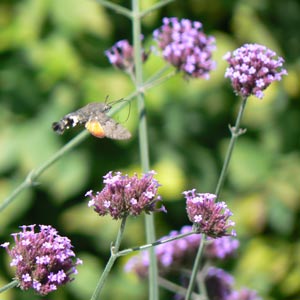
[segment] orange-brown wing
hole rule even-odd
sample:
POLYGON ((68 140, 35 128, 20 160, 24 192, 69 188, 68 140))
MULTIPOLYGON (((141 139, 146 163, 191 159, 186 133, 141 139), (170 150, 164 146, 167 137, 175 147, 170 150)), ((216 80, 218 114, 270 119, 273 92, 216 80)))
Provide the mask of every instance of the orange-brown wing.
POLYGON ((89 120, 85 125, 86 129, 93 135, 96 137, 100 138, 107 137, 112 139, 121 140, 128 139, 131 137, 131 133, 128 130, 118 123, 114 121, 114 120, 103 114, 97 118, 89 120))
POLYGON ((101 124, 98 120, 89 120, 89 121, 85 123, 85 128, 94 136, 98 138, 102 138, 106 136, 104 129, 101 124))

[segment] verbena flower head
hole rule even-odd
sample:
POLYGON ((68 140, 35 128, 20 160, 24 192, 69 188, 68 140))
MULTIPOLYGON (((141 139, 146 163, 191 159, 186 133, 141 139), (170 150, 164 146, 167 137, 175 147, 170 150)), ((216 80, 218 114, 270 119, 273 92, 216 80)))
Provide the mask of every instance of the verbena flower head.
POLYGON ((187 19, 178 20, 178 19, 174 17, 172 18, 164 18, 162 26, 154 31, 153 35, 158 44, 158 46, 162 51, 164 59, 174 66, 180 71, 183 71, 188 77, 208 79, 210 71, 215 68, 215 63, 212 59, 212 53, 215 49, 215 38, 211 36, 207 36, 203 31, 202 24, 197 21, 193 22, 187 19))
MULTIPOLYGON (((160 274, 167 274, 177 270, 191 268, 198 250, 201 239, 201 234, 192 234, 194 235, 189 235, 177 240, 162 244, 155 247, 155 252, 157 259, 160 274)), ((231 237, 226 236, 218 239, 210 240, 204 249, 204 258, 215 259, 225 259, 234 254, 238 246, 238 241, 231 237)), ((142 252, 129 259, 125 267, 126 272, 132 271, 136 273, 139 277, 143 278, 147 277, 149 264, 149 257, 147 252, 142 252)), ((164 240, 183 234, 190 232, 193 230, 192 226, 188 225, 182 227, 180 231, 171 231, 168 235, 161 238, 160 240, 164 240)))
POLYGON ((225 77, 230 78, 232 86, 236 94, 237 94, 245 98, 254 95, 260 99, 264 97, 263 91, 274 81, 280 81, 283 75, 287 75, 287 71, 283 67, 284 58, 280 57, 277 57, 276 53, 264 46, 257 44, 246 44, 232 52, 228 52, 223 58, 230 64, 225 73, 225 77))
POLYGON ((236 224, 232 221, 228 219, 232 216, 232 212, 227 208, 226 202, 215 202, 216 198, 216 195, 208 193, 196 193, 195 189, 183 192, 185 196, 186 200, 186 207, 189 219, 194 225, 194 227, 197 232, 206 234, 207 236, 215 238, 230 235, 235 236, 235 231, 228 232, 228 228, 233 226, 236 224))
POLYGON ((60 236, 56 230, 52 226, 39 225, 39 231, 35 233, 35 225, 24 226, 20 232, 12 234, 16 245, 9 249, 9 242, 0 245, 5 248, 12 260, 10 265, 16 267, 16 277, 22 290, 27 290, 32 288, 41 295, 46 295, 50 292, 56 290, 58 286, 65 284, 73 280, 70 276, 73 274, 77 274, 76 265, 83 263, 79 258, 74 263, 75 254, 72 250, 72 246, 68 238, 60 236))
MULTIPOLYGON (((117 68, 125 71, 129 73, 132 73, 134 69, 134 50, 132 46, 128 41, 129 40, 120 40, 114 45, 109 49, 105 51, 105 54, 109 60, 111 64, 117 68)), ((143 52, 143 62, 147 61, 148 55, 143 52)))
POLYGON ((143 175, 139 180, 137 175, 130 177, 127 174, 122 176, 121 172, 110 172, 103 177, 105 185, 102 191, 95 194, 95 195, 90 191, 85 194, 91 198, 88 205, 93 207, 94 209, 100 216, 109 215, 114 219, 119 219, 129 215, 136 216, 143 212, 148 213, 159 211, 167 212, 164 207, 159 208, 155 207, 157 202, 161 201, 161 197, 157 194, 157 190, 160 185, 153 177, 155 173, 153 170, 143 175))

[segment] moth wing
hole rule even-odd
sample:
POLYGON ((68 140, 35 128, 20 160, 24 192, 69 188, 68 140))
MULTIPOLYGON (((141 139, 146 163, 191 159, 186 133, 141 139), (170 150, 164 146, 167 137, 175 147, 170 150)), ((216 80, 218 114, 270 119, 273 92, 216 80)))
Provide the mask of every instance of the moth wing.
POLYGON ((104 129, 100 122, 96 119, 93 119, 86 122, 85 127, 92 135, 98 138, 102 138, 106 136, 104 129))
POLYGON ((116 122, 112 119, 106 116, 107 118, 106 120, 102 122, 100 119, 100 121, 105 133, 105 136, 112 139, 121 140, 129 139, 131 137, 131 133, 125 128, 123 126, 116 122))

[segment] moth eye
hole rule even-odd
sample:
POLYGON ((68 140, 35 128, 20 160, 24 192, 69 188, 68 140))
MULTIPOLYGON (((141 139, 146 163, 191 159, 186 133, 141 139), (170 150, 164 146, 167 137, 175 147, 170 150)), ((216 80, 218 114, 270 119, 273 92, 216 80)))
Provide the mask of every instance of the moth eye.
POLYGON ((53 130, 59 133, 62 133, 63 131, 63 126, 59 123, 61 122, 54 122, 52 125, 53 130))

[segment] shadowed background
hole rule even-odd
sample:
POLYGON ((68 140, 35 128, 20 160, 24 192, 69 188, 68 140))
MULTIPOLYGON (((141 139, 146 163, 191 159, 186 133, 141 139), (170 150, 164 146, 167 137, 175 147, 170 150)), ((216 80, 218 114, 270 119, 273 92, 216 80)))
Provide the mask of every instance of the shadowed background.
MULTIPOLYGON (((158 237, 189 223, 186 214, 182 191, 195 188, 200 192, 214 192, 229 137, 228 124, 234 124, 240 99, 233 94, 229 80, 224 79, 226 64, 222 59, 223 54, 249 42, 264 44, 285 58, 288 75, 279 83, 272 84, 267 90, 264 100, 249 99, 242 125, 248 132, 238 140, 221 200, 226 201, 233 212, 237 232, 241 245, 238 257, 227 269, 235 276, 237 287, 244 286, 254 289, 265 299, 298 299, 300 295, 299 187, 300 183, 300 107, 299 103, 300 69, 299 52, 300 5, 297 0, 223 1, 196 0, 184 1, 178 0, 143 19, 144 44, 147 51, 153 44, 152 31, 160 26, 163 16, 202 21, 205 33, 216 36, 217 50, 214 54, 217 65, 209 80, 184 80, 180 74, 146 93, 151 167, 158 173, 156 177, 162 185, 160 191, 168 211, 166 215, 161 213, 156 216, 157 232, 158 237)), ((80 132, 79 128, 70 130, 62 136, 56 135, 51 129, 52 122, 57 121, 64 115, 92 101, 116 100, 128 96, 134 89, 129 78, 120 71, 113 69, 104 55, 104 51, 120 39, 131 39, 131 22, 124 17, 104 8, 95 1, 71 0, 1 0, 0 5, 0 197, 1 202, 21 183, 32 169, 37 167, 80 132)), ((140 170, 137 131, 137 109, 135 101, 113 117, 132 132, 133 138, 125 143, 90 137, 48 169, 38 180, 40 185, 25 191, 0 215, 0 243, 11 240, 9 234, 18 231, 18 226, 32 224, 49 224, 71 239, 77 255, 84 261, 74 282, 49 295, 44 299, 89 299, 109 255, 110 242, 115 239, 118 223, 108 218, 100 218, 88 206, 85 191, 102 189, 102 176, 111 170, 129 173, 140 170)), ((118 261, 108 279, 101 299, 147 299, 147 283, 139 282, 135 275, 122 272, 128 257, 123 257, 118 261)), ((139 245, 145 242, 143 217, 128 220, 122 248, 139 245)), ((6 253, 3 248, 0 252, 0 286, 6 284, 13 276, 6 253)), ((14 289, 0 295, 1 300, 13 300, 42 299, 33 293, 14 289)), ((152 54, 144 66, 145 80, 164 65, 163 59, 152 54)), ((156 1, 145 0, 141 3, 145 9, 156 1)), ((130 1, 114 1, 129 8, 130 1)), ((165 299, 171 298, 171 294, 163 294, 165 299)))

